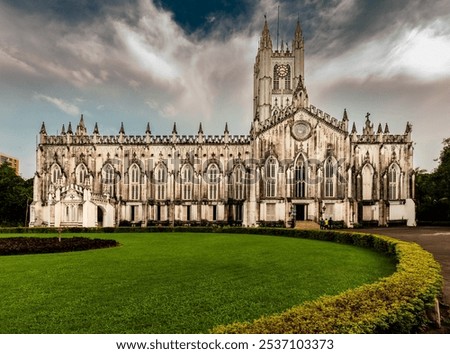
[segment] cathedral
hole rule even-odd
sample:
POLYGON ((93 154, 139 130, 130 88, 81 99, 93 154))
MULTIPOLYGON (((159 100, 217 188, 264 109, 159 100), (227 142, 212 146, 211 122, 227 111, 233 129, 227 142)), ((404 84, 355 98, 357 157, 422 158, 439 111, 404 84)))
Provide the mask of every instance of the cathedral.
POLYGON ((374 127, 368 113, 362 131, 358 132, 354 122, 350 128, 347 110, 338 120, 309 103, 304 73, 304 42, 301 26, 297 23, 291 47, 274 48, 267 22, 264 22, 254 66, 253 117, 249 119, 250 131, 248 135, 231 135, 226 124, 222 135, 206 135, 200 123, 197 135, 180 135, 175 124, 170 135, 153 135, 148 123, 144 135, 126 135, 123 123, 117 135, 109 136, 101 135, 97 122, 91 134, 87 129, 82 115, 77 127, 63 126, 59 135, 48 135, 43 122, 36 152, 37 170, 34 179, 34 194, 30 212, 30 226, 67 227, 113 227, 123 225, 144 226, 161 225, 241 225, 250 227, 273 225, 289 227, 306 221, 313 222, 328 219, 345 227, 361 225, 384 226, 398 224, 415 226, 413 147, 409 122, 403 134, 391 134, 388 125, 374 127))

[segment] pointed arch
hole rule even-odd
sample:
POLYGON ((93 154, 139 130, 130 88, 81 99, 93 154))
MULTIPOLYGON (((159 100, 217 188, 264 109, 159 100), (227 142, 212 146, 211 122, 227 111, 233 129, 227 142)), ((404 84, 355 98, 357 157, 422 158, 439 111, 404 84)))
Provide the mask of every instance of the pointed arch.
POLYGON ((300 153, 297 157, 294 163, 294 194, 293 192, 295 198, 303 198, 307 197, 307 169, 308 171, 307 161, 304 155, 300 153))
POLYGON ((277 187, 277 179, 278 163, 277 159, 273 156, 272 155, 267 158, 265 165, 265 196, 270 198, 271 197, 276 197, 277 187))
POLYGON ((371 164, 367 163, 363 166, 363 167, 361 171, 362 185, 362 199, 365 200, 369 200, 373 199, 373 182, 374 170, 371 164))
POLYGON ((88 174, 88 170, 85 164, 83 163, 81 163, 76 167, 75 172, 75 176, 76 184, 81 185, 85 184, 87 182, 88 174))
POLYGON ((59 184, 61 180, 62 176, 62 170, 58 163, 54 162, 50 169, 50 179, 52 184, 59 184))
POLYGON ((184 200, 192 200, 193 198, 194 173, 194 171, 193 166, 189 163, 185 163, 181 170, 181 178, 182 194, 181 198, 184 200))
POLYGON ((395 200, 400 199, 400 176, 401 170, 399 166, 395 161, 394 163, 393 163, 389 166, 388 171, 388 199, 391 200, 395 200))
POLYGON ((155 193, 155 199, 158 200, 162 200, 166 199, 166 195, 167 191, 166 188, 168 180, 168 173, 167 166, 163 163, 159 163, 156 167, 154 171, 154 181, 156 186, 155 193))
POLYGON ((102 180, 102 190, 103 194, 107 194, 112 198, 116 197, 115 196, 115 170, 111 163, 107 162, 102 168, 101 174, 102 180))
POLYGON ((218 165, 215 163, 210 163, 210 164, 207 169, 206 174, 206 180, 208 187, 208 199, 213 200, 217 200, 219 197, 219 189, 220 171, 218 165))
POLYGON ((278 74, 278 65, 275 65, 273 71, 273 90, 279 90, 280 88, 280 78, 278 74))
POLYGON ((233 198, 237 200, 241 200, 245 199, 245 169, 243 165, 242 164, 238 164, 234 167, 233 174, 233 198))
POLYGON ((325 160, 324 165, 324 197, 327 198, 334 198, 336 195, 336 184, 337 168, 337 164, 335 159, 331 156, 325 160))
POLYGON ((130 166, 129 171, 129 179, 130 183, 129 194, 129 199, 132 200, 138 200, 140 199, 141 189, 141 170, 138 164, 134 163, 130 166))
POLYGON ((291 67, 290 65, 286 65, 287 69, 286 75, 284 79, 284 84, 286 90, 291 90, 291 67))

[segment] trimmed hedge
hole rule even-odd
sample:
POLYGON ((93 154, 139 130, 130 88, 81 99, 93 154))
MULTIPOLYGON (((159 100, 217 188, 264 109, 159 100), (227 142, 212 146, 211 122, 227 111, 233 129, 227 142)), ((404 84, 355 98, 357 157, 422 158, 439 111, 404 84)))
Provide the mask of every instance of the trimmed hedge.
POLYGON ((442 285, 442 278, 440 274, 440 267, 431 254, 425 251, 417 244, 404 242, 384 236, 343 232, 321 232, 292 230, 289 236, 311 238, 351 244, 358 246, 369 247, 395 256, 398 262, 397 270, 394 274, 375 283, 365 285, 345 292, 335 296, 325 296, 318 299, 290 309, 280 314, 263 317, 252 322, 235 323, 228 325, 221 325, 212 329, 211 333, 303 333, 307 334, 326 333, 414 333, 427 324, 426 310, 433 307, 435 298, 441 293, 442 285))

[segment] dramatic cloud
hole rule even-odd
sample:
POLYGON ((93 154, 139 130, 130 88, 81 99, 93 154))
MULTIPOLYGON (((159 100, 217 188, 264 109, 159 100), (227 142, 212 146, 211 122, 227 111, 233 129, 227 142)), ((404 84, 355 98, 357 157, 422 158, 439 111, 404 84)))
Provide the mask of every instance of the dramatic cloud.
POLYGON ((116 134, 123 120, 128 134, 142 134, 149 120, 155 134, 168 134, 175 121, 181 134, 194 134, 202 121, 206 134, 221 134, 227 121, 232 134, 248 133, 252 119, 253 83, 253 66, 265 13, 269 24, 274 45, 282 41, 290 46, 296 22, 300 19, 306 41, 306 83, 312 104, 338 117, 346 107, 360 128, 367 110, 377 119, 388 122, 401 133, 407 120, 413 123, 418 165, 430 169, 434 163, 431 158, 437 156, 445 129, 441 129, 437 138, 427 121, 431 119, 448 128, 445 118, 450 114, 447 101, 450 78, 450 6, 447 0, 436 0, 432 4, 418 0, 400 1, 311 0, 300 2, 292 0, 230 1, 223 2, 197 1, 167 1, 72 0, 58 1, 0 0, 0 118, 2 123, 0 150, 13 156, 19 155, 25 176, 33 175, 34 146, 28 145, 44 120, 51 132, 83 113, 89 130, 98 121, 101 134, 116 134), (16 149, 23 136, 22 149, 16 149), (278 5, 281 19, 278 24, 278 5))

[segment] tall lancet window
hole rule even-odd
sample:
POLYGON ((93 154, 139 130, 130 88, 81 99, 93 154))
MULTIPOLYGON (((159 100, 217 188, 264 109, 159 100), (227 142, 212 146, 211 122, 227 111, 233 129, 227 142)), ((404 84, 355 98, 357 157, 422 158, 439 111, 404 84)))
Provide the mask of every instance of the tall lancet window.
POLYGON ((156 190, 155 195, 155 199, 159 200, 163 200, 166 199, 166 188, 168 175, 166 166, 162 164, 159 164, 156 168, 154 172, 154 178, 156 187, 155 190, 156 190))
POLYGON ((286 65, 286 75, 284 79, 285 87, 286 90, 290 90, 291 88, 291 70, 290 65, 286 65))
POLYGON ((295 175, 294 196, 297 198, 302 198, 306 197, 307 175, 307 169, 306 162, 303 156, 299 156, 296 161, 295 163, 295 167, 294 171, 295 175))
POLYGON ((265 183, 265 193, 266 197, 276 197, 277 181, 277 160, 272 156, 267 159, 265 167, 266 180, 265 183))
POLYGON ((363 168, 361 173, 362 177, 362 199, 365 200, 370 200, 372 199, 373 191, 373 174, 374 174, 372 166, 368 164, 366 164, 363 168))
POLYGON ((325 186, 324 184, 325 189, 324 194, 325 197, 334 197, 335 195, 335 182, 336 178, 335 167, 336 167, 332 158, 330 157, 325 161, 324 168, 324 174, 325 178, 324 180, 325 186))
POLYGON ((284 64, 278 64, 274 66, 273 75, 273 90, 279 90, 282 88, 289 90, 291 89, 291 69, 290 65, 284 64))
POLYGON ((219 176, 219 169, 217 165, 213 163, 208 167, 207 174, 207 182, 206 180, 208 187, 208 199, 213 200, 219 199, 218 198, 219 176))
POLYGON ((273 79, 273 89, 275 90, 279 90, 280 88, 280 79, 278 73, 278 65, 276 65, 274 66, 273 79))
POLYGON ((61 169, 59 165, 55 163, 52 167, 51 170, 51 183, 56 184, 58 184, 60 181, 62 173, 61 174, 61 169))
POLYGON ((102 169, 102 186, 103 194, 107 194, 112 198, 116 197, 115 196, 115 172, 113 167, 110 163, 106 163, 102 169))
POLYGON ((388 182, 389 200, 394 200, 399 199, 399 183, 400 169, 398 165, 397 164, 393 164, 389 167, 388 176, 388 182))
POLYGON ((234 194, 234 199, 239 200, 240 200, 244 199, 245 175, 245 170, 243 166, 241 165, 237 165, 234 170, 233 174, 234 194))
POLYGON ((141 172, 139 167, 137 164, 133 164, 130 168, 129 170, 130 186, 129 192, 130 198, 130 200, 139 200, 140 198, 140 192, 141 176, 141 172))
POLYGON ((78 165, 75 171, 76 179, 76 183, 79 185, 85 184, 87 181, 88 175, 88 171, 86 166, 82 163, 78 165))
POLYGON ((182 178, 181 182, 182 190, 182 199, 186 200, 190 200, 193 199, 193 184, 194 172, 192 166, 188 164, 186 164, 182 169, 181 174, 181 178, 182 178))

